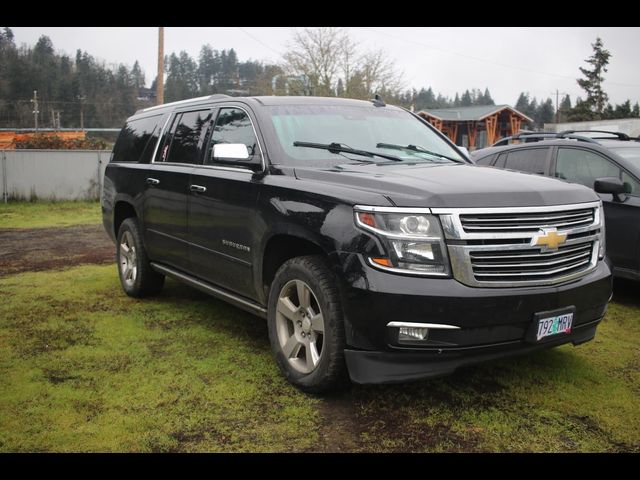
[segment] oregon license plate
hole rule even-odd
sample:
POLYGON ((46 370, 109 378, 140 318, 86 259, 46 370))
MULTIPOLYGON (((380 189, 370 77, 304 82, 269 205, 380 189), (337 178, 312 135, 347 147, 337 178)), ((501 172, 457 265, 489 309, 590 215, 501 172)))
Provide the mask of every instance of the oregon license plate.
POLYGON ((571 333, 574 312, 569 312, 561 314, 539 319, 538 321, 536 339, 537 341, 550 336, 563 333, 571 333))

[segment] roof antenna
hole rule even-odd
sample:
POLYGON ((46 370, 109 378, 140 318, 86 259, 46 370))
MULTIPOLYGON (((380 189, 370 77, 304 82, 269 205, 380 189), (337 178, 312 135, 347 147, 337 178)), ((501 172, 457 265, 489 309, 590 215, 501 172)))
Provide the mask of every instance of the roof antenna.
POLYGON ((386 106, 385 102, 379 94, 375 94, 374 98, 372 99, 371 100, 376 107, 382 107, 386 106))

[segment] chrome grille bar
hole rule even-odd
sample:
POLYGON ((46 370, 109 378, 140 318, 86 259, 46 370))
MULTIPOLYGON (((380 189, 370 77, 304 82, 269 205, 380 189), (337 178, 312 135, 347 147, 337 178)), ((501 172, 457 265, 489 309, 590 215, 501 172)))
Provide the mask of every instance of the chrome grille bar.
POLYGON ((529 207, 446 209, 432 209, 433 213, 439 214, 447 240, 454 277, 459 281, 470 286, 487 287, 506 287, 552 285, 581 277, 596 267, 600 242, 601 220, 601 203, 596 201, 582 204, 553 206, 529 207), (550 250, 545 246, 537 246, 533 240, 546 232, 550 228, 555 228, 558 233, 567 235, 562 245, 550 250))

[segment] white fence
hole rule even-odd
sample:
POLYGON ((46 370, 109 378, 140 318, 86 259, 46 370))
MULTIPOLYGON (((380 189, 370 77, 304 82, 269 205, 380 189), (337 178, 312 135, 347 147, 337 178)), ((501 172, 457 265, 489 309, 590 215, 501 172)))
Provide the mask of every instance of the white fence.
POLYGON ((53 200, 96 200, 100 198, 103 177, 105 168, 109 160, 111 152, 107 150, 0 150, 2 201, 15 200, 32 200, 36 199, 53 200))

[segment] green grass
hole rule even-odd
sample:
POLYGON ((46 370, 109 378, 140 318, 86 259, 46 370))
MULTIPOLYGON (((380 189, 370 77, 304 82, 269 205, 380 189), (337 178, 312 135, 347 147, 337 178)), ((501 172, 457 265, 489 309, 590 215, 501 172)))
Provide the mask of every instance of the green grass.
POLYGON ((324 398, 303 394, 282 379, 271 356, 265 322, 170 280, 160 296, 138 301, 122 294, 114 266, 79 266, 68 270, 18 274, 0 280, 0 452, 57 451, 347 451, 640 451, 640 325, 638 307, 613 303, 594 340, 576 348, 568 346, 513 360, 506 360, 469 368, 442 379, 392 386, 354 386, 348 391, 324 398))
POLYGON ((96 201, 61 201, 59 202, 20 202, 0 203, 0 228, 37 228, 62 227, 74 225, 101 224, 101 212, 100 203, 96 201))

